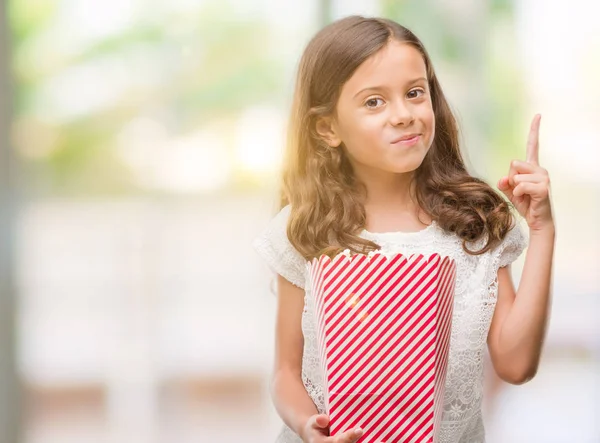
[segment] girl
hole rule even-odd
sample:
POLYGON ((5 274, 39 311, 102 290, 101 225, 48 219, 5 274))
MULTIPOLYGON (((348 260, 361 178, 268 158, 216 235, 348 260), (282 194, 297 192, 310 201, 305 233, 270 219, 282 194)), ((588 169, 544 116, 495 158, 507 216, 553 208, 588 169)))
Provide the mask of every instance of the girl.
POLYGON ((274 404, 285 424, 277 443, 314 443, 355 442, 362 436, 362 429, 349 429, 341 435, 328 436, 329 416, 325 415, 323 382, 319 369, 315 326, 309 288, 305 286, 307 260, 326 254, 332 256, 347 249, 356 254, 374 251, 430 254, 435 252, 453 257, 458 265, 444 405, 439 442, 448 443, 479 443, 485 440, 481 411, 484 347, 487 343, 494 369, 503 380, 518 385, 531 379, 537 371, 549 310, 551 272, 555 231, 549 196, 549 173, 538 164, 539 115, 533 119, 527 147, 527 161, 512 161, 507 175, 497 183, 512 205, 485 183, 467 172, 459 147, 457 126, 424 46, 412 32, 391 20, 351 16, 328 25, 310 41, 300 61, 290 123, 280 211, 253 245, 278 276, 278 299, 274 374, 270 385, 274 404), (519 288, 515 292, 509 266, 530 243, 519 288), (529 241, 510 211, 513 206, 529 226, 529 241))

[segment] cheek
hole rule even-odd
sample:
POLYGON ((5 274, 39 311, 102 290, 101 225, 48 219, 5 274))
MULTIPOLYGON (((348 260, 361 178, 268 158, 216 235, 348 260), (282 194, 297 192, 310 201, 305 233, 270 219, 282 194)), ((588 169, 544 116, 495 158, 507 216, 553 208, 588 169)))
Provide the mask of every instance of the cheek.
POLYGON ((381 133, 381 124, 380 119, 375 118, 375 116, 368 116, 356 114, 345 120, 345 123, 342 129, 342 137, 346 140, 355 140, 359 145, 364 146, 364 142, 371 141, 381 133))
POLYGON ((430 123, 429 121, 430 139, 430 145, 433 141, 435 136, 435 117, 433 113, 431 115, 430 123))
POLYGON ((357 137, 364 141, 368 141, 372 143, 378 143, 383 139, 386 132, 389 119, 389 116, 384 112, 370 115, 364 115, 357 119, 352 129, 359 136, 357 137))
POLYGON ((432 143, 434 138, 435 132, 435 116, 434 112, 432 108, 422 110, 420 118, 424 125, 428 134, 428 147, 432 143))

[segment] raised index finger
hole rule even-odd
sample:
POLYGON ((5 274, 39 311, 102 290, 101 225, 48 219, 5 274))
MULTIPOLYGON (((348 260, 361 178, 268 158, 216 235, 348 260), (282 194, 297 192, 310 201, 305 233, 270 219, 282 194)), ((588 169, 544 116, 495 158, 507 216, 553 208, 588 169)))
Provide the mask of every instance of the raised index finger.
POLYGON ((539 163, 539 132, 541 116, 540 114, 536 114, 533 119, 531 124, 530 131, 527 144, 526 155, 526 161, 533 164, 538 165, 539 163))

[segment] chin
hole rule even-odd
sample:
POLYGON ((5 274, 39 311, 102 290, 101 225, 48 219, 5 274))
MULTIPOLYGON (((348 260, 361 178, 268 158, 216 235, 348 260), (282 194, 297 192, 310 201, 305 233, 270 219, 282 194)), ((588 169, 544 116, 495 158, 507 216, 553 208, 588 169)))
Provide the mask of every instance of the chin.
POLYGON ((394 164, 389 166, 385 169, 391 172, 396 173, 406 173, 416 171, 421 165, 424 159, 420 159, 420 161, 413 161, 394 164))
POLYGON ((418 166, 416 167, 409 168, 397 169, 391 172, 393 172, 397 174, 404 174, 413 172, 417 170, 418 168, 418 166))

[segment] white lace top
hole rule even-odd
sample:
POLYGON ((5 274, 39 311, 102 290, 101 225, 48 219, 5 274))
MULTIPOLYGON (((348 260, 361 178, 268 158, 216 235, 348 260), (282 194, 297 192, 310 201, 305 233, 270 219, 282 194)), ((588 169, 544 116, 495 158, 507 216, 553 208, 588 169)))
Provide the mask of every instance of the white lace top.
MULTIPOLYGON (((455 258, 457 266, 457 274, 450 346, 444 404, 439 443, 485 443, 484 427, 481 414, 483 381, 483 364, 486 341, 497 297, 497 268, 510 264, 522 253, 528 242, 519 223, 509 232, 501 244, 494 249, 482 255, 476 256, 465 253, 462 247, 460 238, 443 230, 434 222, 426 228, 417 232, 372 233, 365 230, 359 235, 380 245, 382 253, 427 254, 437 253, 455 258)), ((302 317, 302 329, 304 336, 302 375, 304 386, 320 413, 325 413, 323 382, 319 367, 315 323, 312 308, 310 288, 305 288, 307 262, 289 242, 286 232, 287 220, 290 213, 289 204, 277 214, 258 238, 254 239, 253 246, 271 269, 305 291, 305 305, 302 317)), ((302 443, 301 439, 285 425, 275 443, 302 443)), ((471 250, 480 248, 483 244, 483 239, 468 246, 471 250)))

